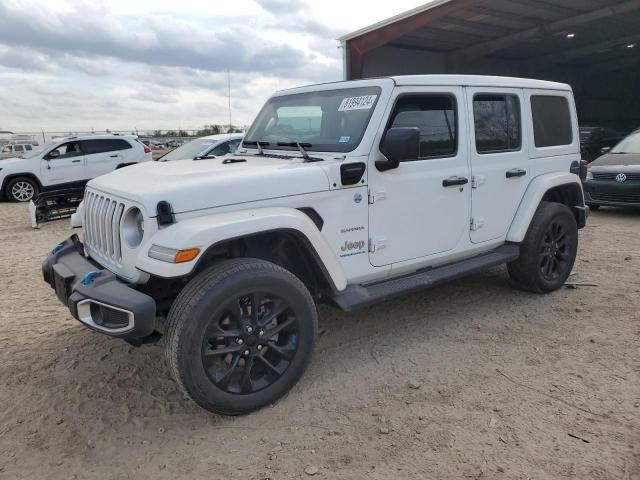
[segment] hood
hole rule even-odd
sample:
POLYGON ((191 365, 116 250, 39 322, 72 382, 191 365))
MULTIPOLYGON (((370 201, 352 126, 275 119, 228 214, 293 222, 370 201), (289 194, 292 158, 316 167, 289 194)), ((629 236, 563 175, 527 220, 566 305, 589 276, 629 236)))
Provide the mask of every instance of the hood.
POLYGON ((0 167, 6 166, 9 165, 13 165, 13 164, 25 162, 27 159, 16 157, 10 157, 8 158, 4 158, 0 159, 0 167))
POLYGON ((620 171, 621 167, 631 170, 640 171, 640 154, 625 153, 621 154, 608 153, 591 162, 588 167, 597 171, 606 171, 611 170, 620 171))
POLYGON ((149 216, 155 216, 157 202, 168 201, 176 214, 196 210, 329 190, 329 181, 324 171, 317 165, 324 162, 305 163, 299 158, 277 158, 235 155, 221 158, 196 161, 186 160, 163 162, 147 162, 120 169, 90 181, 88 187, 133 201, 143 206, 149 216), (247 162, 231 163, 231 159, 243 159, 247 162))

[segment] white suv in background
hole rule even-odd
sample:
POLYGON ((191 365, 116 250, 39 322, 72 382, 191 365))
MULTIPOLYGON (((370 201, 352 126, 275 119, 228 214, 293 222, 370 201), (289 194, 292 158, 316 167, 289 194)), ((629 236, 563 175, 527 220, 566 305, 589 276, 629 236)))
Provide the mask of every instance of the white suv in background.
POLYGON ((31 144, 25 143, 20 143, 16 144, 8 144, 2 147, 0 154, 0 159, 3 159, 17 157, 21 157, 38 148, 38 147, 31 144))
POLYGON ((28 202, 40 191, 50 190, 84 185, 89 180, 125 166, 152 160, 151 149, 140 142, 133 136, 107 134, 67 137, 56 139, 23 155, 22 158, 12 158, 0 162, 0 175, 1 193, 9 200, 19 202, 28 202))

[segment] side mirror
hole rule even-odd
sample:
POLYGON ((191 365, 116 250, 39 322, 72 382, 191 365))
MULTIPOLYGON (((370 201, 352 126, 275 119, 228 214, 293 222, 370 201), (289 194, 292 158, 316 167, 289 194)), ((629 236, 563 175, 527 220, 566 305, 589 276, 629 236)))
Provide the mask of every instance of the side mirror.
POLYGON ((612 148, 613 147, 607 146, 601 148, 601 153, 604 154, 608 153, 612 148))
POLYGON ((386 133, 381 143, 380 150, 385 156, 387 160, 380 160, 375 162, 376 168, 381 172, 397 168, 402 161, 417 159, 419 157, 420 145, 420 130, 417 128, 398 127, 389 129, 386 133))
POLYGON ((57 150, 52 150, 47 156, 48 159, 56 158, 60 156, 60 152, 56 149, 57 150))

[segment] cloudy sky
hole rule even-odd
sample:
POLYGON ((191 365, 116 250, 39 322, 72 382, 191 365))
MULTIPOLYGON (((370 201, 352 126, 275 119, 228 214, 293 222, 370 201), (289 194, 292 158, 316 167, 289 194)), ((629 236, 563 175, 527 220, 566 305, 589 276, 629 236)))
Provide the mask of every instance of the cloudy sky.
POLYGON ((0 128, 16 131, 61 131, 139 129, 194 129, 212 123, 228 123, 226 69, 231 71, 233 124, 248 124, 273 90, 300 85, 342 79, 342 60, 336 37, 420 5, 427 0, 395 0, 391 2, 373 2, 369 0, 71 0, 0 0, 0 128))

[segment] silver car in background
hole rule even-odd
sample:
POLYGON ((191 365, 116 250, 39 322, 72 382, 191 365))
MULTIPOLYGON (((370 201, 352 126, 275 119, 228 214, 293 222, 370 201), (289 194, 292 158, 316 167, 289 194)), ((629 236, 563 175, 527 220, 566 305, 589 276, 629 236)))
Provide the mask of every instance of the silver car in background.
POLYGON ((163 162, 167 161, 186 160, 199 160, 228 155, 234 153, 237 149, 245 134, 241 133, 239 134, 221 134, 202 137, 184 144, 162 156, 157 161, 163 162))

